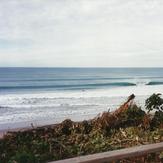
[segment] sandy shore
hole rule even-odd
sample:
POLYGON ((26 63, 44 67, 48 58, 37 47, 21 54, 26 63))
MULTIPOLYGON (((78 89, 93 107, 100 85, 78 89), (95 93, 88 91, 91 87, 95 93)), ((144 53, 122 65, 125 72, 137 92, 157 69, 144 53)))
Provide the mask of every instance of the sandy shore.
POLYGON ((0 130, 0 138, 3 138, 4 135, 8 133, 6 132, 15 132, 29 130, 33 128, 29 127, 25 127, 27 128, 22 128, 8 129, 0 130))
MULTIPOLYGON (((60 123, 56 123, 52 124, 53 123, 49 124, 45 125, 46 124, 42 125, 34 126, 31 122, 31 125, 30 126, 22 127, 18 127, 20 128, 16 127, 18 128, 6 129, 0 130, 0 138, 4 138, 2 137, 9 132, 17 132, 26 131, 34 129, 43 128, 47 128, 54 127, 60 123)), ((80 121, 75 121, 78 122, 80 121)))
POLYGON ((66 119, 71 119, 73 121, 77 122, 85 120, 88 120, 93 118, 97 116, 97 114, 92 113, 91 115, 87 115, 83 117, 80 116, 80 115, 73 117, 67 117, 55 119, 41 120, 35 121, 33 122, 29 121, 13 123, 4 124, 0 124, 0 138, 2 138, 4 134, 6 134, 8 132, 16 131, 20 131, 27 130, 40 127, 44 127, 53 126, 60 123, 66 119))

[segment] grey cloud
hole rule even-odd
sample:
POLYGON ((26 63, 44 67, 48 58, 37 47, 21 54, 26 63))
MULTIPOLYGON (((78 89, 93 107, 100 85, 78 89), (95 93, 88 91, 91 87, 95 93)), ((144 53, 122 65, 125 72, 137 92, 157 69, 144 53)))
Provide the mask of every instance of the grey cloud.
POLYGON ((0 50, 0 63, 5 63, 6 67, 8 65, 17 66, 20 64, 20 60, 28 60, 28 62, 23 62, 24 66, 28 66, 32 65, 39 66, 65 66, 114 66, 123 65, 124 59, 129 61, 123 66, 137 64, 133 61, 133 57, 140 57, 140 54, 144 59, 143 66, 156 65, 163 66, 159 61, 162 55, 163 37, 163 1, 161 0, 77 0, 20 0, 0 0, 0 50), (155 53, 159 54, 154 62, 147 60, 147 53, 154 58, 155 53), (12 62, 3 56, 6 54, 13 54, 12 62), (78 58, 80 60, 82 58, 83 62, 78 62, 78 58), (19 62, 15 59, 13 58, 19 58, 19 62), (13 50, 15 46, 17 50, 13 50))

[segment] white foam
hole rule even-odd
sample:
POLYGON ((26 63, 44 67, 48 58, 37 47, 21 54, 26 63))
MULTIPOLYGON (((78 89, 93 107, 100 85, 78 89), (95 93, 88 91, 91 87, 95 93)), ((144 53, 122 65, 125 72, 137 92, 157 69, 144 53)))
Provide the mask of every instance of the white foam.
POLYGON ((54 124, 66 118, 70 118, 80 120, 91 118, 95 116, 99 113, 110 109, 111 111, 115 109, 126 100, 127 96, 133 93, 137 96, 136 100, 139 105, 143 105, 146 98, 150 95, 154 93, 163 93, 163 85, 151 86, 140 85, 138 86, 124 87, 108 89, 102 89, 82 91, 70 91, 48 92, 33 93, 17 94, 12 94, 0 95, 0 129, 4 127, 1 126, 6 126, 10 127, 14 124, 19 123, 24 123, 28 120, 30 123, 39 122, 43 122, 52 119, 54 124))

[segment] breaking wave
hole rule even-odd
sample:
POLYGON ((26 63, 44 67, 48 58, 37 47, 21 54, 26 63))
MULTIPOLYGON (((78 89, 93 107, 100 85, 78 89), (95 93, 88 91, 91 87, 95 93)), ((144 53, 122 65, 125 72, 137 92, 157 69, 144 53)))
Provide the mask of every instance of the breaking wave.
POLYGON ((158 81, 156 82, 150 82, 146 85, 163 85, 163 81, 158 81))
POLYGON ((135 83, 125 82, 114 82, 112 83, 101 83, 85 84, 71 84, 67 85, 69 84, 61 85, 29 85, 23 86, 19 85, 15 86, 0 86, 0 90, 16 89, 46 89, 50 88, 61 89, 82 89, 87 88, 85 89, 103 87, 114 87, 129 86, 136 86, 136 84, 135 83))

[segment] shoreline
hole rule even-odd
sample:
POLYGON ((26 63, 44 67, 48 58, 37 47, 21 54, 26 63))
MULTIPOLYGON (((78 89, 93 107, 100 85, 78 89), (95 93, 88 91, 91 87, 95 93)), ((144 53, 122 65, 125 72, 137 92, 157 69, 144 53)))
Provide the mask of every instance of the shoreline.
MULTIPOLYGON (((12 123, 0 124, 0 138, 4 138, 2 137, 8 132, 16 132, 30 130, 40 128, 48 127, 52 127, 62 123, 63 121, 67 119, 71 119, 74 122, 81 122, 87 120, 85 121, 89 121, 100 115, 104 112, 106 112, 109 110, 105 110, 104 108, 104 110, 100 112, 100 109, 98 113, 95 113, 83 115, 69 115, 66 117, 60 117, 56 119, 57 118, 45 119, 41 119, 33 121, 28 121, 12 123)), ((121 104, 117 105, 118 106, 109 112, 111 113, 117 110, 121 105, 124 101, 121 104)))
MULTIPOLYGON (((44 122, 40 121, 39 122, 37 125, 29 122, 30 121, 26 122, 22 123, 22 122, 16 124, 27 124, 28 122, 28 125, 20 127, 8 128, 9 129, 5 128, 7 129, 0 129, 0 138, 4 138, 2 137, 9 132, 20 132, 33 130, 41 128, 52 128, 59 125, 63 122, 68 119, 69 121, 69 118, 72 122, 76 123, 80 123, 84 121, 90 121, 102 114, 103 112, 96 114, 91 116, 89 119, 89 117, 86 119, 81 119, 80 121, 78 117, 76 117, 73 119, 72 119, 68 117, 62 120, 60 119, 61 120, 55 123, 52 123, 53 120, 45 121, 44 122)), ((111 111, 110 113, 112 113, 111 111)))
MULTIPOLYGON (((41 126, 60 123, 66 119, 70 119, 73 121, 79 121, 88 120, 93 118, 98 115, 98 114, 108 110, 113 111, 117 109, 126 99, 127 97, 123 96, 125 97, 114 98, 114 97, 110 98, 102 97, 101 99, 95 98, 91 98, 87 99, 83 98, 78 98, 73 101, 72 99, 53 99, 56 101, 57 100, 63 104, 56 107, 46 107, 46 105, 40 108, 36 106, 32 106, 28 108, 24 105, 18 107, 20 108, 13 107, 7 108, 2 108, 2 112, 4 112, 1 116, 0 117, 0 132, 5 130, 11 130, 19 128, 31 128, 31 123, 35 126, 41 126), (97 101, 97 104, 94 104, 94 101, 97 101), (71 105, 68 104, 71 103, 71 105), (6 110, 6 113, 4 111, 6 110), (69 100, 68 102, 66 101, 69 100), (81 104, 79 103, 82 102, 81 104)), ((136 103, 138 100, 138 104, 140 105, 143 103, 140 101, 144 101, 144 97, 139 97, 136 99, 136 103)), ((9 100, 10 102, 10 99, 6 99, 9 100)))
POLYGON ((3 138, 4 135, 10 132, 18 132, 29 131, 34 129, 35 130, 36 129, 50 127, 54 127, 60 123, 51 124, 43 125, 33 126, 32 122, 31 125, 32 126, 20 127, 10 129, 6 129, 0 130, 0 138, 3 138))
MULTIPOLYGON (((25 127, 18 127, 10 129, 6 129, 0 130, 0 139, 3 139, 3 136, 5 136, 5 134, 12 132, 20 132, 29 131, 36 130, 42 128, 51 128, 55 127, 59 125, 64 121, 68 119, 64 119, 63 121, 57 123, 43 124, 42 124, 35 126, 31 123, 30 127, 29 125, 25 127)), ((76 123, 80 123, 83 121, 72 121, 72 122, 76 123)), ((93 120, 91 119, 87 119, 89 120, 85 120, 88 121, 93 120)))

